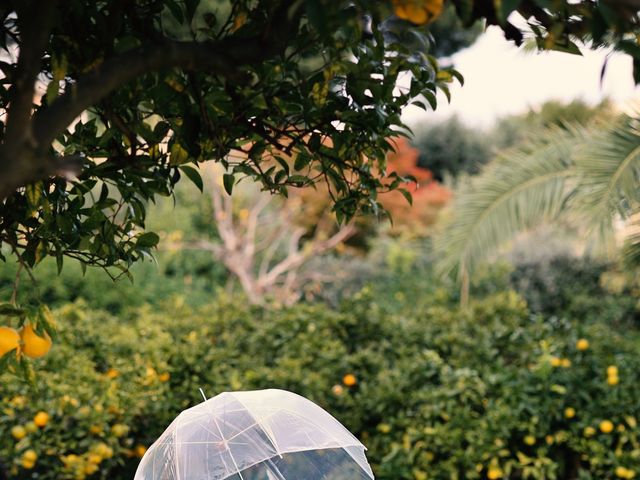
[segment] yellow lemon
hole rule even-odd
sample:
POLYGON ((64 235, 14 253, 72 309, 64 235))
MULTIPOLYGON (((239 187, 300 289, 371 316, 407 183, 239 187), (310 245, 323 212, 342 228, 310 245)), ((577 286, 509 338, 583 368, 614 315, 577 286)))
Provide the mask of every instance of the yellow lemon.
POLYGON ((87 460, 90 463, 95 464, 97 465, 101 463, 103 459, 102 456, 95 453, 92 453, 88 455, 87 460))
POLYGON ((607 382, 610 386, 614 386, 618 384, 619 382, 619 377, 617 376, 608 376, 607 378, 607 382))
POLYGON ((554 367, 559 367, 562 365, 562 361, 560 358, 556 357, 552 357, 550 360, 551 365, 554 367))
POLYGON ((121 437, 127 434, 129 429, 126 425, 122 424, 115 424, 111 427, 111 431, 115 437, 121 437))
POLYGON ((567 407, 564 412, 565 417, 569 419, 574 417, 576 412, 575 413, 575 409, 571 407, 567 407))
POLYGON ((491 480, 496 480, 502 478, 504 474, 503 473, 501 469, 497 467, 490 467, 487 473, 487 478, 491 480))
POLYGON ((576 348, 581 351, 584 351, 588 349, 590 345, 588 340, 583 338, 580 338, 576 343, 576 348))
POLYGON ((21 329, 20 336, 23 343, 22 352, 27 356, 31 358, 40 358, 48 353, 52 345, 52 340, 46 332, 44 337, 38 336, 31 325, 26 325, 21 329))
POLYGON ((631 479, 635 477, 635 473, 634 471, 621 466, 620 466, 616 468, 615 473, 617 477, 627 479, 631 479))
POLYGON ((571 366, 571 362, 569 359, 565 358, 564 357, 561 361, 561 366, 564 368, 568 368, 571 366))
POLYGON ((612 366, 608 366, 606 371, 608 376, 617 376, 619 372, 618 371, 618 367, 614 365, 610 365, 612 366))
POLYGON ((524 442, 526 445, 533 446, 536 442, 536 441, 535 437, 531 435, 528 435, 524 437, 524 442))
POLYGON ((33 433, 37 431, 38 430, 38 426, 32 421, 33 422, 28 422, 25 426, 26 431, 29 433, 33 433))
POLYGON ((90 433, 97 435, 101 434, 103 431, 103 430, 102 426, 96 425, 91 425, 89 429, 90 433))
POLYGON ((9 327, 0 327, 0 357, 4 356, 4 355, 15 349, 18 354, 20 347, 20 336, 18 332, 14 329, 9 327))
POLYGON ((31 462, 35 462, 38 457, 37 453, 34 450, 30 449, 24 452, 22 456, 22 460, 30 461, 31 462))
POLYGON ((603 420, 599 425, 601 432, 605 433, 609 433, 613 431, 614 427, 614 426, 612 422, 608 420, 603 420))
POLYGON ((377 428, 380 432, 386 434, 390 432, 391 431, 391 427, 389 424, 381 423, 383 424, 379 424, 377 428))
POLYGON ((170 374, 167 372, 166 372, 159 375, 158 378, 161 382, 168 382, 170 378, 170 374))
POLYGON ((589 426, 588 426, 584 428, 583 433, 585 437, 592 437, 594 434, 595 436, 596 431, 593 427, 589 426))
POLYGON ((99 468, 98 465, 97 465, 93 463, 87 463, 85 466, 84 471, 87 475, 91 475, 96 472, 97 472, 99 468))
POLYGON ((16 440, 20 440, 24 438, 27 434, 27 433, 26 429, 22 426, 14 426, 11 430, 12 435, 16 440))

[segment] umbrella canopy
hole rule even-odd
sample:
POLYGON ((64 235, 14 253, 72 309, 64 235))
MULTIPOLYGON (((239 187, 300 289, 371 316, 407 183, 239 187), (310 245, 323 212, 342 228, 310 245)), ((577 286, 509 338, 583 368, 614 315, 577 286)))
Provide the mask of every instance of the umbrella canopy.
POLYGON ((270 389, 256 391, 226 392, 182 412, 148 450, 141 461, 134 480, 331 480, 368 480, 374 477, 365 455, 365 447, 331 415, 314 403, 294 393, 282 390, 270 389))

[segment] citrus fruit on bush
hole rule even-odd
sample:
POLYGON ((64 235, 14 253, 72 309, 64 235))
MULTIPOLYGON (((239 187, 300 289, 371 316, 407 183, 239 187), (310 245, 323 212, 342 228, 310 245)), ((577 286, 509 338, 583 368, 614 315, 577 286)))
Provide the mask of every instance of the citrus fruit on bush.
POLYGON ((36 425, 41 428, 43 428, 48 424, 49 420, 49 414, 43 411, 39 411, 35 416, 33 420, 35 424, 36 425))
POLYGON ((393 0, 394 13, 400 18, 411 22, 418 25, 423 25, 432 21, 442 13, 444 1, 442 0, 393 0))
POLYGON ((38 336, 31 325, 25 325, 21 330, 20 334, 23 344, 22 350, 25 355, 31 358, 40 358, 48 353, 52 345, 52 340, 46 332, 44 337, 38 336))
POLYGON ((0 357, 13 350, 20 348, 20 336, 16 330, 12 328, 8 327, 0 327, 0 357))

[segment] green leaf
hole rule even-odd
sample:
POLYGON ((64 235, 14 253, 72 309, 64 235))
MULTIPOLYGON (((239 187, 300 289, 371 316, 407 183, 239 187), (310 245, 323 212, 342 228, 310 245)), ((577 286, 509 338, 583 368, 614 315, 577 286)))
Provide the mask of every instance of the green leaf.
POLYGON ((10 303, 6 302, 0 304, 0 315, 11 316, 21 316, 25 314, 25 310, 17 307, 10 303))
POLYGON ((233 174, 229 174, 225 173, 223 176, 223 182, 224 188, 228 195, 232 194, 233 187, 235 182, 235 178, 233 174))
POLYGON ((204 187, 202 178, 199 172, 195 168, 185 165, 179 167, 182 172, 195 184, 198 189, 202 192, 204 187))
POLYGON ((155 247, 159 242, 159 237, 156 233, 152 232, 146 232, 137 237, 136 245, 137 247, 148 248, 155 247))

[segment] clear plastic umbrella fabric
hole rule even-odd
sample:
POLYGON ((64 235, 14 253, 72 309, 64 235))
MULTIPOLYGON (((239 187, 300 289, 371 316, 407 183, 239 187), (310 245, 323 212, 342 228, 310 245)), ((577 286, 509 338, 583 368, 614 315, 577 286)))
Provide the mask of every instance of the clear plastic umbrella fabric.
POLYGON ((365 447, 343 426, 332 416, 313 402, 288 391, 271 389, 267 390, 223 393, 181 413, 144 455, 133 480, 368 480, 374 477, 365 455, 365 447))

